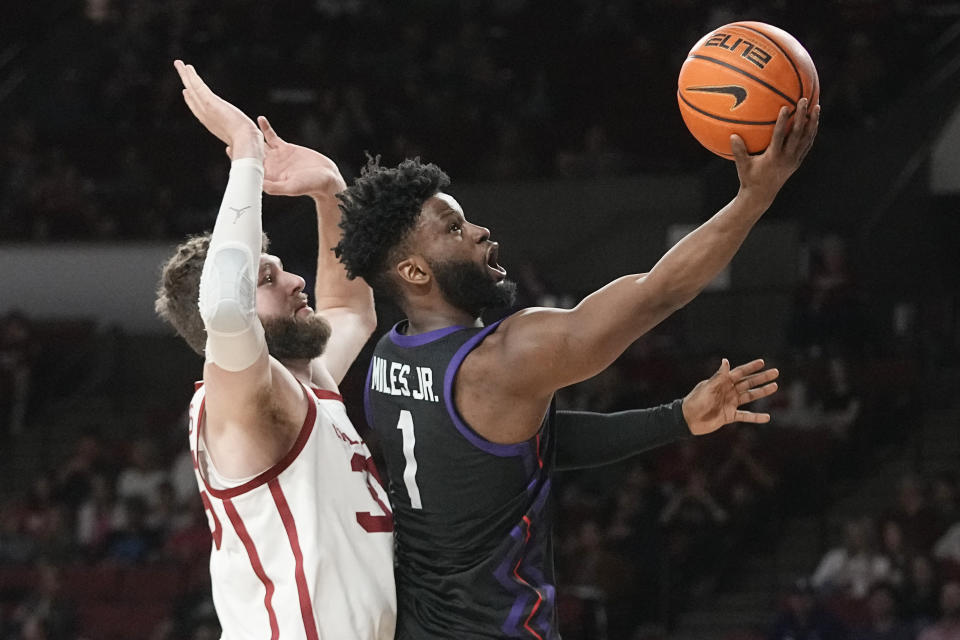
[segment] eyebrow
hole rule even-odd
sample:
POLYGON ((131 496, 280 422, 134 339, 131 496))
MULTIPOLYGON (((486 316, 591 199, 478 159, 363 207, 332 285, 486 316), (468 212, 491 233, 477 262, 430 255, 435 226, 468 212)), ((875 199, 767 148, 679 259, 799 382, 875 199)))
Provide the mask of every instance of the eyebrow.
POLYGON ((261 271, 268 267, 272 268, 276 267, 283 271, 283 263, 278 257, 270 255, 276 262, 272 260, 268 259, 261 263, 259 269, 261 271))
POLYGON ((448 208, 447 210, 439 214, 439 219, 443 220, 445 218, 450 215, 455 216, 459 221, 466 222, 465 215, 458 211, 451 208, 448 208))

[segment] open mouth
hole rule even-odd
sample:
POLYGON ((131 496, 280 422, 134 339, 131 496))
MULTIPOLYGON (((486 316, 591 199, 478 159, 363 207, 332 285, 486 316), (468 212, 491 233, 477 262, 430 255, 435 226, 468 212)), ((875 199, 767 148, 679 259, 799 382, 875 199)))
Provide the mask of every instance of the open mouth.
POLYGON ((499 251, 499 247, 498 243, 491 243, 490 249, 488 250, 486 258, 486 266, 497 280, 503 280, 506 276, 506 270, 498 263, 499 251))

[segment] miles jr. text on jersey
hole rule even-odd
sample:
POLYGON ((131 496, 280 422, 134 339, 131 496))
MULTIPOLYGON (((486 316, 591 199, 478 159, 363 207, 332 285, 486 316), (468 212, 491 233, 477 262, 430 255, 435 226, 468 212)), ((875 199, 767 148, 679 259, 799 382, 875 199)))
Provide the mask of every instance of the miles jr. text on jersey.
POLYGON ((427 367, 415 367, 416 377, 416 388, 411 388, 410 379, 411 367, 407 364, 389 361, 374 355, 371 379, 371 389, 383 393, 396 396, 400 395, 430 402, 439 402, 439 398, 433 391, 433 371, 427 367))

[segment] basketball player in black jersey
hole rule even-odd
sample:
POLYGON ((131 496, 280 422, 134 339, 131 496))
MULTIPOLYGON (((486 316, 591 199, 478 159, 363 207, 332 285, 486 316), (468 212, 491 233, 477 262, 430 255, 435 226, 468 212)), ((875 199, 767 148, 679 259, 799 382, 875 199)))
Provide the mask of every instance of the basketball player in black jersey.
MULTIPOLYGON (((407 317, 378 342, 368 375, 365 402, 367 414, 383 445, 395 518, 398 601, 397 638, 527 638, 558 639, 551 539, 551 472, 563 466, 581 466, 619 459, 650 444, 642 419, 630 412, 608 416, 558 415, 553 406, 554 391, 600 373, 638 338, 693 298, 727 263, 811 147, 818 128, 819 106, 810 110, 802 98, 790 127, 786 108, 780 113, 769 149, 752 157, 736 135, 731 142, 740 181, 737 197, 666 253, 648 273, 621 277, 592 294, 572 310, 528 308, 484 328, 479 316, 484 309, 510 303, 514 287, 497 261, 498 249, 487 229, 467 221, 459 204, 445 192, 450 179, 436 166, 410 159, 391 169, 372 161, 352 186, 340 194, 343 234, 337 251, 350 277, 364 277, 379 293, 395 299, 407 317)), ((685 424, 693 434, 707 433, 733 421, 766 421, 768 416, 741 411, 739 405, 772 392, 776 370, 762 371, 762 361, 731 369, 726 359, 696 402, 680 401, 660 409, 657 424, 685 424)))

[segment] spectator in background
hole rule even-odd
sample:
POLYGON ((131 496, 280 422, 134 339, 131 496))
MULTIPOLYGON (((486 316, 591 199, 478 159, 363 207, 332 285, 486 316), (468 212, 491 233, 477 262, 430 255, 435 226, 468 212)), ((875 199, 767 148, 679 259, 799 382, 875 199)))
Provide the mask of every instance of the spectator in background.
POLYGON ((780 397, 771 401, 777 412, 777 424, 789 428, 807 430, 819 429, 823 427, 822 414, 822 377, 818 365, 818 358, 801 350, 796 350, 792 355, 790 368, 792 372, 780 397))
POLYGON ((12 502, 0 502, 0 564, 23 564, 29 561, 34 555, 34 543, 31 537, 24 533, 21 526, 21 519, 18 506, 12 502))
POLYGON ((77 510, 76 523, 76 541, 80 549, 88 558, 93 559, 100 558, 104 551, 106 543, 114 530, 114 525, 121 519, 115 502, 111 485, 105 477, 98 475, 91 478, 90 490, 86 498, 77 510))
POLYGON ((865 517, 857 519, 849 519, 844 524, 844 540, 843 544, 828 551, 821 560, 811 579, 812 584, 820 592, 847 596, 858 600, 866 597, 871 587, 877 582, 890 580, 891 568, 889 561, 874 550, 872 535, 873 531, 871 519, 865 517))
POLYGON ((12 620, 19 633, 16 638, 26 640, 72 640, 76 638, 77 626, 77 618, 74 604, 63 595, 59 568, 46 562, 42 562, 37 566, 38 576, 36 587, 15 609, 12 620))
POLYGON ((933 548, 933 555, 939 560, 955 564, 960 568, 960 521, 958 521, 938 539, 933 548))
POLYGON ((839 621, 817 602, 814 588, 807 579, 799 579, 791 587, 786 597, 784 608, 775 623, 768 640, 844 640, 847 636, 847 632, 839 621))
POLYGON ((910 571, 910 566, 914 551, 906 546, 899 521, 892 519, 886 519, 880 525, 880 554, 886 558, 890 566, 889 582, 898 588, 902 587, 906 578, 910 571))
POLYGON ((925 480, 916 473, 907 473, 900 478, 897 491, 897 503, 888 513, 886 517, 897 520, 903 529, 905 544, 912 549, 926 550, 931 548, 938 534, 938 527, 936 513, 927 503, 925 480))
POLYGON ((960 582, 954 580, 944 584, 940 593, 940 605, 941 615, 937 622, 923 630, 918 637, 918 640, 960 640, 960 582))
POLYGON ((113 531, 106 542, 106 559, 119 564, 140 564, 152 558, 159 546, 159 540, 156 532, 150 530, 147 524, 148 506, 145 500, 138 496, 128 497, 123 501, 124 523, 122 527, 113 531))
POLYGON ((17 310, 0 319, 0 436, 7 434, 15 436, 23 432, 26 422, 33 379, 33 371, 39 348, 34 338, 32 324, 26 316, 17 310))
POLYGON ((835 347, 844 348, 857 346, 862 338, 859 334, 861 327, 857 320, 857 306, 855 282, 849 264, 845 241, 837 235, 828 235, 815 241, 808 253, 807 281, 800 291, 798 302, 797 323, 795 341, 799 347, 835 347))
POLYGON ((186 411, 177 421, 174 428, 167 430, 178 437, 175 446, 176 453, 168 470, 168 479, 173 487, 177 502, 181 506, 193 503, 197 495, 197 482, 193 467, 193 458, 190 449, 182 446, 182 430, 188 429, 189 417, 186 411))
POLYGON ((76 442, 71 455, 60 468, 57 477, 56 495, 64 504, 73 509, 79 508, 81 504, 85 502, 92 491, 95 483, 103 481, 109 470, 107 463, 103 455, 103 442, 95 429, 85 429, 76 442))
POLYGON ((666 491, 672 494, 682 492, 692 473, 706 467, 704 456, 697 441, 693 439, 688 439, 667 447, 656 459, 656 478, 666 491))
POLYGON ((758 432, 751 424, 738 425, 734 433, 734 441, 725 460, 718 471, 718 480, 726 495, 726 501, 731 507, 735 520, 747 524, 771 498, 776 486, 777 478, 772 469, 772 464, 766 460, 760 450, 758 432))
POLYGON ((134 443, 131 449, 129 458, 130 464, 121 471, 117 479, 116 491, 119 499, 138 498, 145 501, 150 506, 155 505, 158 499, 158 490, 161 484, 167 481, 167 473, 157 465, 157 452, 154 443, 147 439, 141 439, 134 443))
POLYGON ((893 586, 889 583, 881 582, 872 586, 867 600, 868 620, 866 627, 855 631, 852 635, 852 640, 913 640, 914 635, 912 628, 899 617, 898 612, 897 594, 893 586))
POLYGON ((827 383, 822 401, 823 414, 822 419, 824 426, 832 430, 837 438, 843 440, 848 436, 851 427, 856 421, 860 414, 861 401, 855 394, 849 376, 849 366, 846 359, 834 356, 827 361, 827 383))
POLYGON ((210 551, 211 533, 204 508, 197 497, 188 504, 181 507, 178 526, 166 538, 163 551, 165 556, 185 564, 194 563, 206 564, 210 551))
POLYGON ((147 528, 156 534, 160 539, 164 539, 173 533, 189 525, 190 519, 180 508, 172 484, 164 480, 157 488, 156 495, 146 520, 147 528))
POLYGON ((661 556, 663 549, 662 535, 658 523, 658 517, 664 506, 664 497, 661 489, 653 480, 648 468, 642 461, 633 462, 615 493, 615 505, 607 520, 606 539, 609 548, 620 557, 633 576, 645 576, 642 580, 630 580, 618 596, 608 603, 609 626, 608 630, 610 637, 626 637, 630 622, 654 620, 657 614, 660 596, 661 556))
POLYGON ((935 620, 939 612, 939 587, 935 565, 929 557, 924 555, 919 555, 912 558, 911 569, 904 587, 903 609, 906 619, 917 629, 923 628, 935 620))
POLYGON ((960 522, 960 504, 958 504, 958 492, 956 475, 951 472, 943 472, 938 474, 933 478, 931 486, 931 505, 935 515, 938 535, 942 535, 953 525, 960 522))
POLYGON ((35 478, 20 515, 20 530, 33 541, 39 554, 55 557, 59 557, 71 547, 72 537, 68 529, 65 508, 55 500, 53 493, 53 485, 50 475, 46 473, 40 473, 35 478))
MULTIPOLYGON (((709 489, 706 472, 695 468, 690 474, 686 484, 681 490, 675 492, 660 514, 659 521, 666 531, 666 551, 683 582, 690 584, 705 574, 709 575, 718 569, 731 545, 724 528, 728 520, 728 513, 709 489)), ((708 588, 707 583, 697 583, 696 590, 708 588)))

